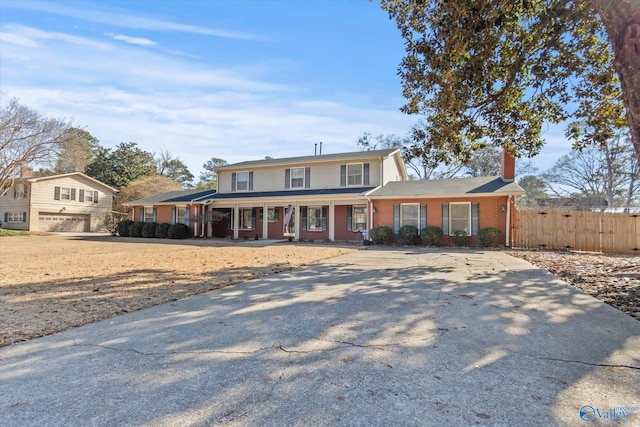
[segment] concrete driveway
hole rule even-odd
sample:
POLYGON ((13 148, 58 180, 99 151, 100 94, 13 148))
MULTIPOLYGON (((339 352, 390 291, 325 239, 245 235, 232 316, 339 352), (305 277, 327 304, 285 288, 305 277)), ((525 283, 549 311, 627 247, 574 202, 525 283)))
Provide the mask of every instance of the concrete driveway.
POLYGON ((611 416, 626 417, 627 425, 640 425, 640 326, 639 322, 558 280, 546 272, 498 251, 363 250, 298 270, 267 277, 17 345, 0 349, 0 426, 204 426, 220 424, 233 426, 298 425, 344 426, 593 425, 619 425, 611 416))

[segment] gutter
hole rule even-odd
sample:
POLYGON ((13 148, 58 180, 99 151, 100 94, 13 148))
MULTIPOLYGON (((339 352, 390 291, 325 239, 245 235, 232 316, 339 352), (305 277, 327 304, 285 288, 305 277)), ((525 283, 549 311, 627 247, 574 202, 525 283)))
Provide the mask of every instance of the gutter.
POLYGON ((512 196, 510 193, 507 200, 507 206, 506 227, 506 231, 505 229, 506 235, 505 246, 510 247, 511 247, 511 235, 510 231, 511 223, 511 206, 512 196))

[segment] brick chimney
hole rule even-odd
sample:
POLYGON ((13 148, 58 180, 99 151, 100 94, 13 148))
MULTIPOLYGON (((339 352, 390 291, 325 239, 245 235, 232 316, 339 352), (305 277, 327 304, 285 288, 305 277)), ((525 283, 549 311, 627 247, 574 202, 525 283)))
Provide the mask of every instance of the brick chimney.
POLYGON ((28 167, 23 167, 20 171, 20 178, 29 178, 33 176, 33 169, 28 167))
POLYGON ((511 182, 515 181, 515 158, 504 148, 501 154, 501 176, 504 181, 511 182))

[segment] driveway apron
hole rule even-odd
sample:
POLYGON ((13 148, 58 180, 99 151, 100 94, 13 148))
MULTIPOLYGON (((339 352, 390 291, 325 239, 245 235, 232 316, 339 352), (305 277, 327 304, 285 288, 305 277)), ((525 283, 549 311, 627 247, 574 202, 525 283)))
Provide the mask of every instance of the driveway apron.
POLYGON ((623 419, 630 425, 640 425, 640 323, 524 261, 497 251, 403 249, 369 249, 185 299, 0 349, 0 425, 5 426, 306 426, 323 426, 614 425, 623 419))

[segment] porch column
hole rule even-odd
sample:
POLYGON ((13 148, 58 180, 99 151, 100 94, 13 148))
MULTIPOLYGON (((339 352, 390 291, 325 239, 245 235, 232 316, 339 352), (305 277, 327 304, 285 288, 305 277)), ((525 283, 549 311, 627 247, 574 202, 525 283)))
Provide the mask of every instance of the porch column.
POLYGON ((296 201, 295 208, 295 235, 294 239, 297 240, 300 238, 300 234, 301 226, 300 226, 302 219, 300 213, 300 207, 296 201))
POLYGON ((238 239, 239 237, 239 208, 237 204, 235 204, 233 210, 233 239, 238 239))
POLYGON ((335 205, 333 200, 329 201, 328 217, 327 219, 329 223, 329 240, 334 242, 335 238, 335 220, 334 222, 335 214, 335 205))
POLYGON ((265 202, 263 205, 263 230, 262 234, 264 240, 268 238, 268 204, 265 202))

